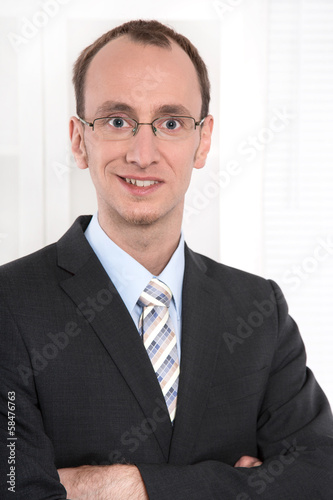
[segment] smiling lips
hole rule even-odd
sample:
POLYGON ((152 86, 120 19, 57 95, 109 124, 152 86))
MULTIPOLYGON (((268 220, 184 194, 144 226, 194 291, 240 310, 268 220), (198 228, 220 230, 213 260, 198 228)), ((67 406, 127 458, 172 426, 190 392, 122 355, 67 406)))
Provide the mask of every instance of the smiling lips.
POLYGON ((135 185, 139 187, 147 187, 156 184, 158 184, 158 181, 152 180, 142 180, 129 178, 125 178, 125 181, 130 184, 135 185))

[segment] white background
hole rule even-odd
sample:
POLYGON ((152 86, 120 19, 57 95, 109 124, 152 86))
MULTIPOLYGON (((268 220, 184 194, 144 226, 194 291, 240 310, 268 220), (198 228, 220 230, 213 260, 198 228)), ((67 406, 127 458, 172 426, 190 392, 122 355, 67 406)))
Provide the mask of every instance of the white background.
POLYGON ((292 316, 296 319, 307 347, 308 363, 333 403, 333 369, 331 360, 333 353, 333 227, 333 4, 332 0, 170 0, 166 2, 126 0, 121 1, 96 0, 8 0, 0 3, 0 47, 1 61, 0 99, 1 107, 0 134, 0 264, 22 256, 58 239, 80 213, 93 213, 96 209, 95 196, 88 173, 77 169, 70 153, 68 137, 68 119, 75 112, 71 78, 72 64, 82 49, 105 31, 129 19, 155 18, 169 24, 190 38, 199 49, 208 66, 212 84, 211 111, 215 118, 214 144, 205 169, 194 172, 185 210, 184 229, 186 240, 192 248, 227 264, 276 280, 286 295, 292 316))

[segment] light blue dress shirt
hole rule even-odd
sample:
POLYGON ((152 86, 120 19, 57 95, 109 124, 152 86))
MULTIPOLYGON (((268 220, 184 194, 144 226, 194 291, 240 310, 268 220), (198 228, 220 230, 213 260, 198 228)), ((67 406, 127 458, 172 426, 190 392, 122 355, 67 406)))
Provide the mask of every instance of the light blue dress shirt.
MULTIPOLYGON (((100 226, 98 220, 98 214, 94 214, 85 232, 85 236, 117 290, 132 317, 137 329, 142 309, 136 302, 144 289, 154 275, 112 241, 106 234, 100 226)), ((172 292, 172 299, 169 310, 170 316, 175 329, 177 344, 178 355, 180 360, 181 348, 182 289, 185 264, 184 245, 184 239, 182 234, 179 244, 173 255, 161 274, 156 277, 166 284, 172 292)))

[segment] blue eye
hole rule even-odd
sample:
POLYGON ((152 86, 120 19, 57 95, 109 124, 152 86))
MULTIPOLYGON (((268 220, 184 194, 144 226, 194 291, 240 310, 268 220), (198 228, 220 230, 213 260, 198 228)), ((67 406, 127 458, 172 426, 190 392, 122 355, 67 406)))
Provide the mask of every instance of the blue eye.
POLYGON ((125 120, 119 117, 117 117, 110 120, 109 123, 116 128, 122 128, 125 124, 126 123, 125 120))
POLYGON ((178 124, 179 125, 177 121, 173 119, 170 119, 166 121, 166 126, 169 130, 173 130, 177 128, 178 124))

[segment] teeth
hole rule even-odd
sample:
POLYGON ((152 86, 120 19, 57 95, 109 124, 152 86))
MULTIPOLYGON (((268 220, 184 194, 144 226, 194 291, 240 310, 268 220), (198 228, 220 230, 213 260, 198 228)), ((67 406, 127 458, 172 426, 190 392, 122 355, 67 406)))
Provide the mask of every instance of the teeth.
POLYGON ((137 186, 140 187, 146 187, 158 183, 158 181, 148 180, 143 180, 145 181, 135 179, 127 178, 126 177, 126 182, 137 186))

